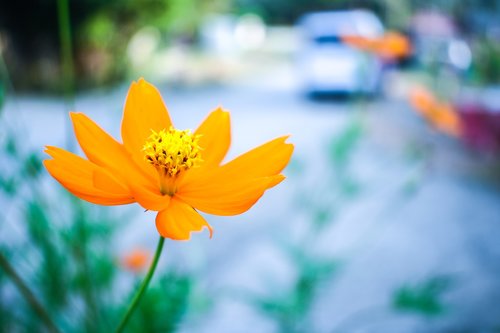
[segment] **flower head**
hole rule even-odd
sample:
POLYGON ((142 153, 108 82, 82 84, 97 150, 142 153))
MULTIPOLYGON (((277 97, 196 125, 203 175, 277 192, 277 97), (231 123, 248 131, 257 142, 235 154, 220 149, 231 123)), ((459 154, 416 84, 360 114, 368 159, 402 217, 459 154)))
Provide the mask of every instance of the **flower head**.
POLYGON ((236 215, 246 211, 255 204, 265 191, 281 182, 285 178, 280 173, 288 163, 293 151, 293 145, 286 143, 287 136, 277 138, 247 152, 227 163, 221 164, 230 146, 230 114, 219 107, 208 116, 194 132, 176 129, 157 89, 145 80, 141 79, 132 83, 126 99, 121 127, 122 143, 111 137, 83 113, 70 113, 76 137, 87 159, 57 147, 47 146, 45 152, 53 158, 43 161, 49 173, 74 195, 84 200, 101 205, 119 205, 137 202, 147 210, 157 211, 156 224, 159 233, 164 237, 179 240, 189 240, 191 231, 199 231, 206 226, 212 234, 212 228, 197 211, 218 215, 236 215))

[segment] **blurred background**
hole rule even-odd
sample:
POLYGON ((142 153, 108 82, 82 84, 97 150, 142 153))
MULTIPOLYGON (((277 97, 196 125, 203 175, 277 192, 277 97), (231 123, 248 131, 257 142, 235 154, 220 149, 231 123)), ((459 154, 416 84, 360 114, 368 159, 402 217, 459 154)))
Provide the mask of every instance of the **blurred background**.
POLYGON ((138 206, 100 207, 72 198, 42 167, 44 145, 60 146, 81 154, 73 134, 67 111, 74 110, 85 113, 118 139, 122 109, 130 81, 143 77, 158 87, 177 127, 195 129, 209 112, 219 106, 231 111, 233 140, 228 159, 277 136, 290 134, 296 152, 285 172, 287 180, 267 193, 248 213, 233 217, 205 217, 214 228, 213 240, 206 232, 193 234, 189 242, 167 242, 151 286, 126 331, 130 332, 500 332, 500 0, 312 0, 127 0, 47 1, 1 2, 0 7, 0 298, 0 332, 43 332, 47 330, 12 276, 23 279, 63 332, 109 332, 114 328, 152 259, 158 235, 154 223, 154 215, 138 206))

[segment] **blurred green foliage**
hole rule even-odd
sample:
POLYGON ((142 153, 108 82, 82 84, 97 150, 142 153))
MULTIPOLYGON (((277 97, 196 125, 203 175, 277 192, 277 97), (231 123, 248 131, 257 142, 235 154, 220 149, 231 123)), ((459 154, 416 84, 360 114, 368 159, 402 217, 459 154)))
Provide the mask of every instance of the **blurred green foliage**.
POLYGON ((478 39, 473 45, 473 60, 471 72, 472 82, 482 85, 496 85, 500 84, 500 45, 497 39, 485 38, 483 39, 478 39))
POLYGON ((358 143, 362 133, 362 125, 358 122, 352 122, 340 134, 332 139, 329 148, 329 157, 333 165, 338 169, 339 167, 344 168, 349 161, 350 158, 357 143, 358 143))
POLYGON ((404 285, 395 291, 392 302, 393 308, 399 311, 412 312, 427 316, 434 316, 442 314, 446 308, 442 301, 443 294, 449 290, 452 285, 452 279, 448 276, 437 276, 428 279, 416 285, 404 285))
POLYGON ((324 284, 334 278, 334 275, 340 267, 340 262, 333 259, 322 259, 310 257, 306 258, 301 256, 305 254, 299 252, 293 258, 296 264, 298 273, 290 289, 284 295, 271 295, 268 297, 257 297, 253 299, 253 304, 265 314, 273 319, 278 324, 279 332, 286 333, 305 333, 314 331, 311 324, 311 317, 314 303, 321 291, 324 284))
MULTIPOLYGON (((130 74, 129 46, 134 35, 145 28, 152 28, 159 33, 159 48, 165 50, 177 43, 191 46, 194 51, 201 26, 206 16, 214 13, 236 15, 251 13, 259 15, 269 25, 292 25, 306 12, 325 10, 364 8, 373 10, 390 29, 407 30, 412 14, 420 10, 438 10, 455 18, 461 28, 477 33, 486 29, 474 19, 477 15, 489 11, 493 13, 499 8, 498 1, 434 1, 432 5, 424 1, 368 0, 209 0, 90 0, 86 1, 69 1, 70 18, 77 88, 104 86, 118 83, 130 74)), ((45 1, 30 0, 21 2, 9 1, 0 2, 0 50, 4 53, 17 89, 61 92, 67 83, 61 81, 60 46, 57 15, 57 1, 45 1)))
POLYGON ((352 121, 346 128, 331 140, 329 147, 329 152, 328 156, 330 160, 330 164, 333 169, 332 175, 335 179, 343 197, 354 197, 360 190, 359 185, 353 177, 352 178, 350 167, 352 157, 363 134, 363 128, 360 121, 352 121))
MULTIPOLYGON (((72 38, 74 42, 73 51, 78 88, 116 83, 125 78, 128 73, 127 47, 132 36, 143 27, 153 27, 161 33, 163 45, 167 45, 173 40, 180 39, 186 41, 196 38, 197 30, 204 15, 208 12, 227 10, 229 0, 141 0, 137 1, 125 0, 93 0, 89 1, 70 1, 69 6, 72 38)), ((12 74, 17 89, 34 89, 48 91, 60 91, 65 87, 61 80, 61 70, 59 56, 59 34, 57 22, 57 1, 29 1, 21 2, 0 2, 0 30, 6 61, 12 74)))
POLYGON ((167 333, 176 331, 179 324, 188 311, 190 297, 192 294, 195 282, 192 277, 172 272, 165 275, 159 278, 156 283, 151 286, 145 296, 141 301, 141 305, 125 331, 132 332, 163 332, 167 333))
MULTIPOLYGON (((262 313, 272 319, 277 325, 279 332, 296 333, 308 333, 315 332, 315 326, 311 318, 315 305, 322 293, 324 286, 334 280, 341 272, 345 262, 331 255, 318 256, 315 245, 321 234, 335 223, 337 217, 343 207, 355 198, 359 190, 358 182, 350 167, 353 158, 363 134, 363 127, 359 119, 353 119, 328 141, 325 151, 327 169, 323 175, 320 184, 315 183, 306 187, 302 184, 298 190, 297 205, 305 215, 305 226, 298 239, 292 240, 288 238, 278 243, 279 248, 288 258, 293 267, 294 277, 290 286, 284 290, 272 291, 267 295, 249 297, 250 303, 257 307, 262 313)), ((296 160, 292 164, 292 175, 300 179, 308 166, 296 160)))
POLYGON ((376 0, 314 0, 310 1, 294 0, 234 0, 234 7, 237 12, 242 13, 246 13, 250 12, 261 16, 267 23, 274 24, 293 24, 305 13, 315 11, 356 8, 368 8, 383 16, 384 1, 376 0))
POLYGON ((0 81, 0 114, 1 116, 1 111, 3 107, 5 100, 5 89, 3 81, 0 81))

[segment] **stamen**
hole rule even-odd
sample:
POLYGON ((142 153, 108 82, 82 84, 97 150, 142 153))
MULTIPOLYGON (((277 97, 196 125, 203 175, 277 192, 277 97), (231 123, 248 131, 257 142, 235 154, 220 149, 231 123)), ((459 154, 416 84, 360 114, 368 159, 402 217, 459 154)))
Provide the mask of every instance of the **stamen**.
POLYGON ((145 155, 145 160, 151 164, 157 169, 160 179, 160 187, 161 193, 172 195, 175 193, 174 182, 173 178, 177 177, 180 173, 198 165, 201 160, 200 149, 198 143, 199 135, 193 135, 190 130, 180 130, 170 127, 168 130, 164 129, 158 132, 152 130, 152 133, 142 148, 145 155))

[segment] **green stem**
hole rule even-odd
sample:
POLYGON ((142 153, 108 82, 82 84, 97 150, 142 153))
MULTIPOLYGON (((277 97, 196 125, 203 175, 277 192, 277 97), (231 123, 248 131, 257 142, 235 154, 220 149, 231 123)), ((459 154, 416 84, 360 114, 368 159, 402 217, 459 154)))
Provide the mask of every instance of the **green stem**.
MULTIPOLYGON (((61 67, 64 98, 65 98, 66 109, 70 110, 74 110, 74 96, 75 92, 74 73, 74 67, 72 47, 72 41, 71 26, 69 4, 69 0, 57 0, 57 4, 60 46, 61 67)), ((67 120, 65 123, 66 141, 66 145, 69 150, 72 150, 73 146, 72 133, 72 126, 67 120)))
POLYGON ((70 22, 69 5, 68 0, 58 0, 58 17, 60 45, 61 45, 60 53, 62 64, 62 71, 63 87, 66 98, 70 101, 72 98, 74 91, 74 81, 72 48, 71 27, 70 22))
POLYGON ((127 310, 115 332, 118 333, 122 332, 135 309, 138 305, 143 295, 146 290, 153 275, 155 271, 159 258, 161 254, 165 239, 164 237, 160 236, 155 255, 152 262, 148 272, 145 278, 141 284, 138 290, 134 296, 127 310))
POLYGON ((52 320, 50 316, 31 290, 29 288, 19 275, 10 264, 4 254, 0 252, 0 266, 6 273, 32 308, 38 315, 45 325, 50 332, 55 333, 61 333, 57 327, 52 320))

